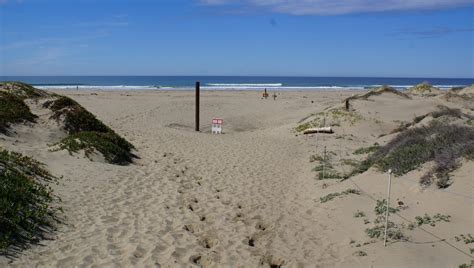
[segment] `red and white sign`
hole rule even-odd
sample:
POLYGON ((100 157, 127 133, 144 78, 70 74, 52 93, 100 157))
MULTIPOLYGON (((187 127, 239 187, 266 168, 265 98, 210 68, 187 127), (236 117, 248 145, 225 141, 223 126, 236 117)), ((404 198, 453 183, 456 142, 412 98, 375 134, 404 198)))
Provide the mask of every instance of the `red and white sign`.
POLYGON ((212 120, 212 124, 218 124, 222 125, 223 124, 223 120, 219 118, 213 118, 212 120))
POLYGON ((222 132, 222 128, 223 120, 219 118, 213 118, 212 121, 212 134, 221 134, 222 132))

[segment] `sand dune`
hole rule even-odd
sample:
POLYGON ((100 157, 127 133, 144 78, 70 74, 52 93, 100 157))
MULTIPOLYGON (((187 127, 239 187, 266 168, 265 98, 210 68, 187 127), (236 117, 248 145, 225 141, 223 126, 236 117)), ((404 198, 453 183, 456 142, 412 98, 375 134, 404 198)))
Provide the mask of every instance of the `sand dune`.
MULTIPOLYGON (((386 191, 386 175, 372 170, 342 182, 335 180, 316 180, 309 157, 326 149, 335 153, 335 158, 347 158, 357 148, 389 140, 391 131, 402 121, 411 121, 413 117, 433 111, 438 104, 452 105, 439 98, 414 97, 410 100, 382 94, 369 100, 356 100, 350 103, 363 119, 354 124, 343 122, 335 128, 335 135, 298 136, 294 129, 302 118, 330 107, 342 106, 341 101, 355 92, 284 92, 275 100, 261 100, 259 92, 202 92, 201 133, 194 132, 193 92, 149 91, 145 92, 72 92, 61 92, 74 99, 135 145, 139 158, 131 166, 116 166, 100 162, 92 162, 81 154, 71 155, 63 151, 51 152, 49 145, 60 139, 61 131, 36 104, 30 103, 33 112, 40 116, 37 125, 15 126, 16 136, 0 136, 2 146, 30 155, 45 163, 53 174, 65 177, 55 189, 64 202, 65 222, 51 240, 46 240, 26 251, 12 261, 0 258, 0 264, 23 267, 35 266, 158 267, 379 267, 453 267, 470 261, 469 246, 455 240, 454 236, 473 232, 473 162, 466 162, 454 174, 455 183, 445 191, 433 188, 422 189, 417 182, 422 170, 412 172, 393 181, 393 200, 403 201, 408 207, 399 214, 411 220, 417 215, 441 213, 451 215, 450 221, 410 232, 411 242, 392 242, 385 248, 380 240, 370 239, 363 231, 369 226, 353 214, 358 210, 363 211, 372 221, 375 199, 383 199, 386 191), (349 188, 360 189, 361 195, 348 195, 323 204, 319 198, 330 193, 343 191, 349 188), (211 117, 224 118, 224 135, 210 135, 211 117), (359 251, 365 252, 368 256, 358 256, 359 251)), ((394 221, 405 221, 394 214, 394 221)))

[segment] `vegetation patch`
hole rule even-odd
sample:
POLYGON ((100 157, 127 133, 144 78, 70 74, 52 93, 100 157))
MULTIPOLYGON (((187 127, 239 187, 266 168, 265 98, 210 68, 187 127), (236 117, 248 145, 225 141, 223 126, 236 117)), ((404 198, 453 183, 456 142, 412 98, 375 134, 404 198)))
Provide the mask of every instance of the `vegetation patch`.
POLYGON ((411 97, 410 96, 391 87, 386 85, 381 87, 373 89, 363 94, 361 94, 349 97, 344 100, 344 102, 359 99, 366 100, 370 98, 368 97, 380 95, 384 93, 388 93, 397 95, 403 97, 401 98, 411 99, 411 97))
POLYGON ((368 154, 374 152, 378 150, 380 146, 378 143, 375 143, 374 145, 367 147, 362 147, 354 151, 354 154, 368 154))
POLYGON ((53 228, 54 223, 58 221, 57 213, 62 209, 54 204, 60 199, 55 197, 49 184, 57 182, 58 179, 42 168, 42 164, 30 158, 17 153, 0 150, 0 251, 6 254, 9 247, 13 245, 23 247, 28 243, 41 238, 45 231, 53 228))
POLYGON ((84 150, 85 155, 90 159, 94 152, 100 152, 104 157, 107 162, 115 164, 126 164, 131 162, 134 155, 130 152, 131 148, 124 140, 115 134, 110 132, 96 132, 92 131, 90 132, 86 131, 70 135, 62 140, 57 144, 58 148, 54 150, 68 150, 71 154, 76 153, 81 150, 84 150))
POLYGON ((47 96, 48 94, 44 91, 37 89, 30 85, 25 83, 19 82, 0 82, 0 92, 5 92, 13 95, 17 97, 22 99, 29 98, 34 98, 47 96))
POLYGON ((427 126, 408 129, 398 134, 394 139, 384 146, 382 146, 359 165, 350 175, 354 175, 365 171, 375 165, 379 170, 384 171, 391 169, 395 175, 400 176, 419 167, 425 163, 432 161, 435 163, 434 167, 423 176, 420 181, 424 185, 429 185, 434 181, 439 188, 448 187, 451 183, 449 179, 449 173, 458 167, 458 158, 465 157, 469 159, 474 159, 474 128, 466 126, 455 125, 434 121, 427 126))
MULTIPOLYGON (((394 223, 389 221, 387 227, 387 239, 390 240, 394 241, 399 240, 409 240, 398 225, 394 223)), ((367 228, 365 231, 367 235, 371 238, 383 238, 384 234, 385 226, 383 225, 377 225, 371 228, 367 228)))
POLYGON ((432 86, 432 85, 427 82, 423 82, 408 89, 407 92, 412 93, 410 94, 428 95, 432 95, 437 94, 441 92, 441 90, 432 86))
POLYGON ((447 215, 443 215, 439 213, 436 214, 432 217, 425 213, 425 215, 423 216, 416 216, 415 219, 415 224, 409 224, 408 229, 412 230, 417 226, 425 225, 436 226, 436 223, 442 221, 446 222, 450 222, 450 217, 452 216, 447 215))
POLYGON ((325 112, 320 112, 312 115, 313 119, 307 122, 306 122, 299 125, 294 129, 298 132, 302 132, 309 128, 321 127, 330 126, 340 126, 342 122, 346 122, 353 126, 358 120, 359 122, 362 118, 361 115, 353 111, 347 111, 342 108, 333 108, 325 112))
POLYGON ((455 236, 455 240, 458 242, 462 240, 465 244, 469 244, 474 243, 474 235, 470 234, 465 234, 467 235, 461 234, 459 236, 455 236))
POLYGON ((134 146, 116 133, 75 101, 67 97, 60 96, 56 99, 45 103, 44 106, 51 109, 54 112, 53 117, 57 120, 64 119, 64 126, 70 135, 56 144, 60 150, 67 149, 70 153, 77 152, 84 149, 86 156, 90 158, 91 154, 95 151, 100 152, 109 163, 118 164, 124 164, 131 163, 135 155, 131 152, 134 148, 134 146))
POLYGON ((323 203, 327 202, 334 199, 334 198, 339 197, 340 197, 351 194, 360 195, 360 191, 359 191, 355 189, 348 189, 342 192, 337 193, 331 193, 327 195, 320 198, 320 202, 323 203))
POLYGON ((15 123, 28 122, 34 122, 36 115, 32 114, 29 108, 22 99, 10 93, 4 91, 0 91, 0 133, 5 133, 11 124, 15 123))
MULTIPOLYGON (((330 154, 327 154, 325 158, 318 156, 314 156, 314 161, 319 161, 319 164, 313 168, 313 172, 314 171, 318 172, 317 180, 330 179, 340 179, 344 177, 341 174, 335 170, 333 166, 330 162, 330 154)), ((310 160, 311 162, 311 157, 310 160)))

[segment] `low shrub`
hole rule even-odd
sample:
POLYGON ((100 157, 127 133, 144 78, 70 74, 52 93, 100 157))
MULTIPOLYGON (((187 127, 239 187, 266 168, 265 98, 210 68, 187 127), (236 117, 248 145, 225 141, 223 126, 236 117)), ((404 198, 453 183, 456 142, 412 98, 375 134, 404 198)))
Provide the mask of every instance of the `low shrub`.
POLYGON ((382 146, 365 160, 356 168, 352 171, 351 176, 365 171, 374 165, 382 171, 392 170, 395 175, 399 176, 413 170, 430 161, 435 161, 435 166, 421 178, 420 182, 424 185, 429 185, 435 180, 439 188, 444 188, 450 185, 449 173, 458 166, 457 160, 462 157, 470 159, 474 158, 474 128, 467 126, 454 125, 434 121, 427 126, 408 129, 400 133, 392 140, 384 146, 382 146))
POLYGON ((55 100, 44 103, 44 106, 51 109, 54 112, 53 117, 57 120, 64 118, 64 127, 70 135, 56 144, 60 150, 64 149, 72 153, 81 150, 85 151, 86 156, 90 158, 91 154, 95 151, 100 152, 109 163, 118 164, 124 164, 131 163, 135 156, 131 151, 135 148, 132 144, 117 134, 111 129, 99 120, 91 113, 84 108, 75 101, 65 96, 58 96, 55 100))
POLYGON ((0 133, 5 133, 11 124, 16 123, 27 122, 34 122, 36 115, 32 114, 29 108, 22 99, 10 93, 0 91, 0 133))
POLYGON ((81 132, 68 136, 55 145, 59 147, 55 150, 66 150, 71 153, 75 153, 83 149, 86 156, 91 159, 92 154, 95 152, 100 152, 104 157, 106 161, 110 163, 123 165, 132 162, 132 158, 135 157, 131 152, 131 148, 128 142, 127 142, 122 138, 110 132, 104 133, 103 132, 91 132, 81 132))
POLYGON ((362 147, 354 151, 354 154, 368 154, 373 152, 377 150, 381 146, 377 143, 374 144, 374 145, 367 147, 362 147))
POLYGON ((28 98, 32 98, 43 97, 49 95, 45 91, 37 89, 30 85, 25 83, 14 81, 12 82, 0 82, 0 92, 5 92, 13 95, 19 98, 23 99, 28 98))
MULTIPOLYGON (((388 223, 387 234, 387 238, 394 241, 397 240, 406 240, 408 239, 403 232, 399 226, 398 226, 394 223, 389 221, 388 223)), ((369 229, 368 227, 366 230, 366 234, 371 238, 383 238, 384 234, 385 226, 383 225, 377 225, 369 229)))
POLYGON ((450 216, 448 215, 443 215, 439 213, 438 213, 432 217, 431 218, 426 212, 424 216, 416 216, 415 219, 416 224, 419 226, 426 224, 428 224, 432 226, 435 226, 437 222, 443 221, 445 222, 449 222, 450 220, 450 216))
POLYGON ((27 243, 40 238, 46 229, 53 227, 54 223, 58 221, 58 212, 62 209, 54 204, 60 199, 55 197, 49 184, 57 182, 58 179, 42 168, 42 164, 30 158, 17 153, 0 150, 0 251, 5 252, 10 245, 25 246, 27 243))
POLYGON ((360 195, 360 191, 359 191, 355 189, 348 189, 342 192, 337 193, 331 193, 327 195, 320 198, 320 202, 323 203, 327 202, 335 198, 335 197, 347 195, 351 194, 360 195))

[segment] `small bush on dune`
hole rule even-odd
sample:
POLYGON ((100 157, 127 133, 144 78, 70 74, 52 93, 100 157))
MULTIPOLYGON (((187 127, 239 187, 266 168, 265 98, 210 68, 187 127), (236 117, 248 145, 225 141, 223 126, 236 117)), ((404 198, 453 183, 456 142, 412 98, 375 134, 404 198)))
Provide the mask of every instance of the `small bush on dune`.
POLYGON ((85 154, 88 158, 91 158, 92 154, 97 151, 102 154, 107 162, 115 164, 126 164, 131 162, 134 155, 130 152, 131 148, 129 147, 128 143, 124 143, 123 139, 109 132, 105 133, 99 132, 82 132, 74 134, 67 137, 57 144, 59 150, 67 150, 71 153, 81 151, 79 150, 84 150, 85 154))
POLYGON ((70 98, 63 96, 61 96, 54 101, 45 103, 45 106, 50 108, 54 113, 53 118, 58 119, 64 116, 64 120, 65 128, 70 134, 73 134, 84 131, 110 132, 114 132, 100 121, 91 113, 89 112, 76 102, 70 98))
POLYGON ((9 93, 13 95, 22 99, 29 98, 34 98, 46 96, 49 94, 44 91, 40 90, 39 90, 28 84, 20 82, 0 82, 0 92, 4 92, 9 93))
POLYGON ((52 227, 58 219, 56 214, 62 209, 54 206, 55 201, 60 200, 54 196, 51 187, 47 184, 57 182, 57 179, 41 167, 41 164, 33 159, 22 155, 4 150, 0 150, 0 251, 5 252, 9 246, 14 245, 21 246, 38 238, 41 238, 42 232, 52 227))
POLYGON ((81 150, 85 151, 86 156, 90 158, 91 154, 95 151, 100 152, 109 163, 118 164, 125 164, 130 163, 135 155, 130 152, 135 147, 116 133, 75 101, 67 97, 60 96, 56 99, 45 103, 45 107, 49 107, 54 112, 53 117, 57 120, 64 117, 64 126, 70 135, 56 144, 60 150, 64 149, 72 153, 81 150))
POLYGON ((29 108, 22 99, 10 93, 0 91, 0 133, 5 133, 8 127, 13 123, 19 123, 28 121, 33 123, 36 116, 32 114, 29 108))
POLYGON ((411 97, 406 94, 395 89, 389 86, 384 86, 370 90, 366 93, 353 96, 347 98, 343 101, 349 101, 358 99, 367 100, 369 97, 374 96, 380 95, 384 93, 389 93, 397 95, 407 99, 411 99, 411 97))
POLYGON ((380 147, 377 151, 364 160, 358 168, 354 170, 352 175, 365 171, 373 165, 377 166, 380 170, 385 171, 391 168, 395 175, 402 175, 419 167, 423 164, 433 160, 436 166, 421 178, 421 184, 428 185, 436 180, 438 187, 443 188, 449 186, 449 173, 458 166, 458 159, 462 157, 470 158, 474 158, 474 128, 465 126, 453 125, 434 121, 430 125, 422 127, 408 129, 397 135, 394 139, 384 146, 380 147))

